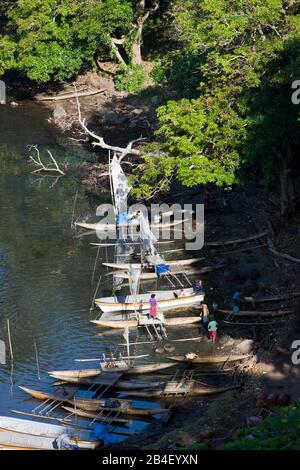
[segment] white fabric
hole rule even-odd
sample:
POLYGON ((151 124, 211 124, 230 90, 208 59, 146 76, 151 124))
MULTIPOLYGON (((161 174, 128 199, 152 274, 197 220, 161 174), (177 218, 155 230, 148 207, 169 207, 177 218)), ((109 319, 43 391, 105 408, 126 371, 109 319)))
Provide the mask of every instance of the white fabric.
POLYGON ((118 214, 122 212, 127 211, 127 198, 131 188, 128 184, 127 179, 117 158, 115 154, 110 164, 111 170, 112 180, 115 203, 116 209, 118 214))

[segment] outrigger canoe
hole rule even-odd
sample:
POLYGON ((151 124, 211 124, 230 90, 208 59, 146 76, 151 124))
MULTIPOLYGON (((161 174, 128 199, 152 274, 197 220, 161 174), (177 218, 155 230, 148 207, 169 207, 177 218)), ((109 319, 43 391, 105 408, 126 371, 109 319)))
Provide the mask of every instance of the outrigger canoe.
POLYGON ((235 355, 231 354, 233 355, 195 355, 195 357, 177 356, 170 356, 167 358, 173 361, 187 363, 200 364, 210 364, 223 363, 241 361, 251 356, 247 355, 235 355))
MULTIPOLYGON (((102 319, 96 320, 92 320, 90 321, 99 327, 104 327, 111 328, 122 329, 126 327, 132 328, 145 325, 154 325, 158 326, 158 321, 150 319, 144 319, 139 320, 134 318, 133 319, 123 320, 100 320, 102 319)), ((189 317, 165 318, 163 324, 163 325, 170 326, 181 326, 189 324, 193 324, 201 322, 201 318, 197 316, 189 317)))
POLYGON ((68 403, 77 408, 87 411, 102 411, 122 413, 128 415, 149 416, 169 412, 169 409, 157 408, 147 408, 135 407, 133 400, 118 399, 114 398, 104 399, 78 397, 77 392, 53 393, 42 392, 24 387, 19 387, 34 398, 41 400, 49 400, 68 403))
MULTIPOLYGON (((126 375, 135 375, 146 374, 150 373, 155 372, 169 368, 175 365, 174 363, 167 362, 169 363, 161 363, 145 364, 133 365, 126 371, 126 375)), ((57 379, 62 380, 71 379, 78 380, 76 372, 71 370, 64 371, 52 371, 48 372, 49 375, 57 379)), ((92 379, 96 379, 97 376, 103 372, 99 367, 98 369, 88 369, 89 374, 93 370, 93 375, 92 379)), ((116 374, 116 379, 114 383, 111 383, 111 385, 115 385, 119 380, 119 376, 120 375, 116 374)), ((85 370, 81 370, 81 377, 79 380, 83 379, 85 374, 85 370)), ((79 383, 78 381, 74 383, 79 383)))
MULTIPOLYGON (((139 294, 134 297, 131 295, 115 296, 99 298, 95 300, 95 304, 99 307, 102 312, 127 311, 136 311, 149 310, 149 304, 150 294, 139 294)), ((191 305, 202 302, 206 295, 203 293, 196 294, 192 288, 178 289, 156 292, 156 298, 158 306, 161 309, 179 308, 184 306, 191 305)))
MULTIPOLYGON (((123 390, 136 390, 157 387, 162 386, 163 382, 152 381, 124 380, 117 380, 112 386, 115 388, 123 390)), ((70 370, 71 374, 69 376, 66 372, 59 377, 57 373, 55 378, 67 383, 86 385, 103 385, 103 375, 101 374, 97 376, 89 378, 78 378, 73 376, 70 370)))

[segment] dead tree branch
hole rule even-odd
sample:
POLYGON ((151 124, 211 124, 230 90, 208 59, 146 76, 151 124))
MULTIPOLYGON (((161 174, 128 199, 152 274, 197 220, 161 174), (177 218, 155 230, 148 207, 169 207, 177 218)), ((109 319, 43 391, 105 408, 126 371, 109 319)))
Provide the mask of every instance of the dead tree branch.
MULTIPOLYGON (((140 155, 140 150, 132 148, 133 144, 140 141, 145 139, 144 137, 140 137, 129 142, 125 148, 123 147, 113 146, 105 143, 104 139, 89 129, 86 124, 86 120, 82 117, 79 99, 75 92, 77 102, 78 116, 78 120, 85 133, 92 137, 95 140, 91 143, 93 147, 100 147, 103 149, 110 150, 120 155, 119 160, 120 162, 126 155, 130 154, 138 156, 140 155)), ((76 92, 76 86, 75 89, 76 92)))
POLYGON ((54 172, 58 173, 63 176, 66 174, 59 168, 59 167, 51 152, 47 149, 47 152, 54 165, 55 166, 47 166, 43 163, 41 159, 39 150, 37 145, 32 145, 28 147, 31 150, 35 150, 36 154, 34 158, 31 154, 29 157, 29 161, 37 167, 39 167, 31 172, 32 174, 40 172, 54 172))

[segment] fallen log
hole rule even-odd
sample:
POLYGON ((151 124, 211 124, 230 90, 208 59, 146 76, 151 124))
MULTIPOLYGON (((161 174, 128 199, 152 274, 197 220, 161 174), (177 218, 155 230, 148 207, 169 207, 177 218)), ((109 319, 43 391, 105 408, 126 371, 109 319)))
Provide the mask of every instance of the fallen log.
POLYGON ((249 241, 255 240, 259 238, 261 238, 267 235, 268 235, 269 231, 267 230, 264 231, 251 236, 243 238, 232 240, 222 241, 216 242, 206 242, 205 245, 207 246, 216 247, 221 246, 219 247, 237 244, 241 243, 245 243, 249 241))
POLYGON ((292 256, 285 253, 279 252, 275 247, 271 239, 268 239, 268 248, 271 253, 277 256, 285 259, 292 262, 300 263, 300 259, 292 256))
POLYGON ((86 91, 75 93, 69 93, 60 95, 52 96, 40 97, 36 97, 37 102, 38 101, 56 101, 68 99, 73 99, 71 98, 90 96, 97 94, 102 93, 106 91, 106 89, 97 89, 99 90, 86 91))

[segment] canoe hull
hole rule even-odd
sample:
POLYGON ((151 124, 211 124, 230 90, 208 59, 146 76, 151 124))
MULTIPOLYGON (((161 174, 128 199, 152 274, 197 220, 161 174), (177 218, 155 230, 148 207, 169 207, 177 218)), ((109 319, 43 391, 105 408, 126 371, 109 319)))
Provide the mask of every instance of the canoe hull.
MULTIPOLYGON (((100 319, 90 321, 99 327, 104 327, 116 329, 123 329, 128 326, 130 328, 134 328, 139 326, 143 326, 143 321, 139 322, 137 319, 123 320, 104 320, 100 319)), ((167 326, 181 326, 189 324, 193 324, 201 322, 201 318, 195 316, 193 317, 187 317, 169 318, 165 318, 163 324, 167 326)), ((147 326, 152 324, 157 326, 157 321, 147 320, 147 326)))
POLYGON ((68 402, 74 406, 78 407, 83 410, 88 411, 99 412, 103 410, 109 412, 114 412, 121 413, 126 415, 139 416, 150 416, 160 414, 169 411, 164 409, 158 408, 135 408, 131 406, 131 401, 121 400, 116 400, 116 402, 121 402, 120 406, 111 407, 103 403, 106 400, 96 400, 98 399, 90 400, 82 400, 72 400, 68 402))
MULTIPOLYGON (((95 304, 104 312, 125 311, 136 311, 149 310, 149 306, 150 294, 140 294, 135 297, 129 296, 114 296, 95 299, 95 304)), ((205 297, 204 293, 195 294, 193 287, 184 289, 178 289, 163 291, 158 291, 156 294, 157 303, 160 309, 178 308, 187 305, 191 305, 195 303, 199 303, 203 301, 205 297)))
POLYGON ((131 391, 127 393, 128 396, 144 398, 179 398, 185 396, 185 397, 200 396, 205 396, 217 394, 227 392, 225 391, 231 390, 237 388, 236 386, 224 387, 218 387, 220 388, 212 387, 204 387, 196 386, 198 387, 193 387, 193 389, 187 392, 184 388, 180 389, 171 393, 165 393, 164 390, 142 391, 131 391))
POLYGON ((249 355, 242 355, 220 356, 206 356, 202 355, 204 356, 197 356, 193 359, 189 359, 184 356, 170 356, 167 358, 173 361, 194 364, 215 364, 220 363, 234 362, 241 361, 249 357, 249 355))

